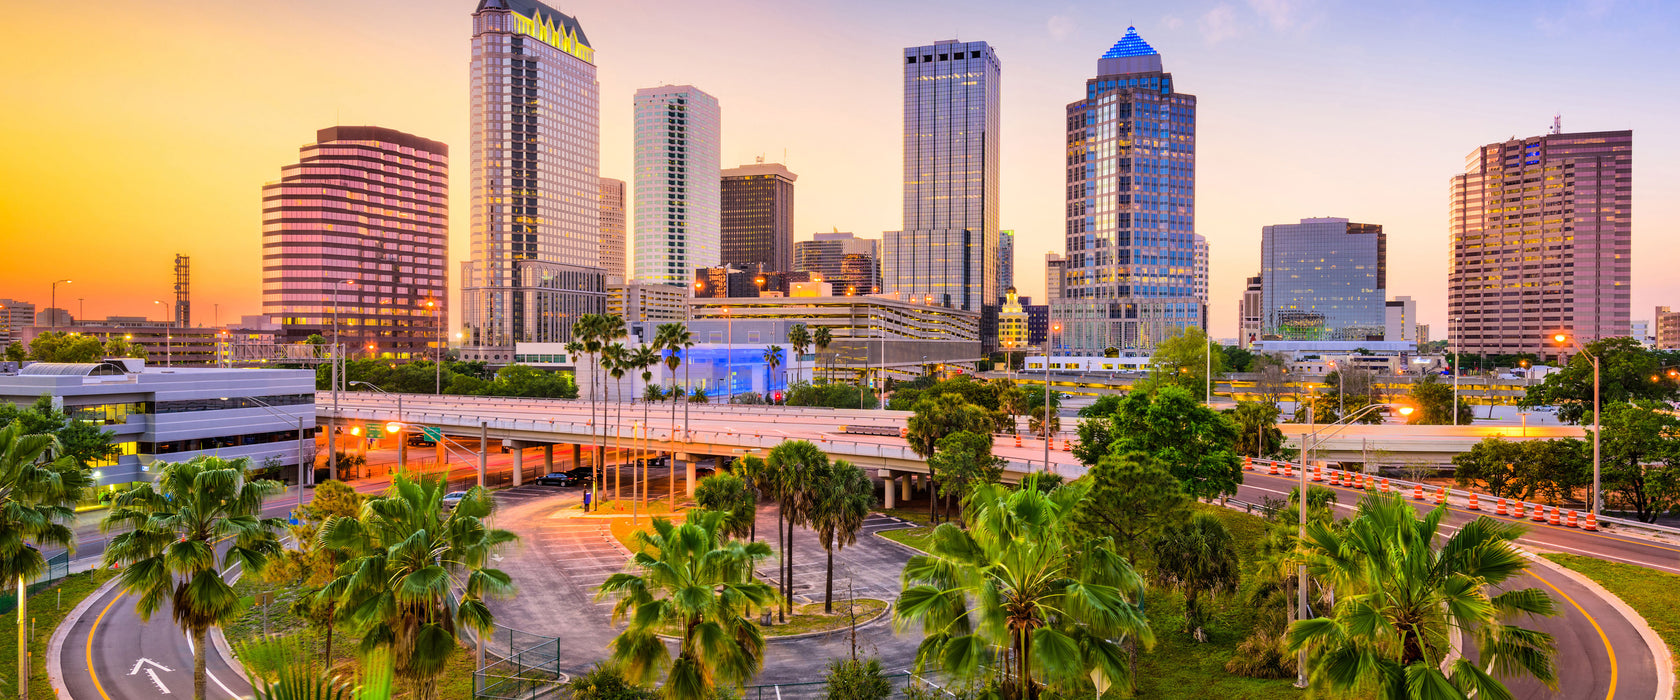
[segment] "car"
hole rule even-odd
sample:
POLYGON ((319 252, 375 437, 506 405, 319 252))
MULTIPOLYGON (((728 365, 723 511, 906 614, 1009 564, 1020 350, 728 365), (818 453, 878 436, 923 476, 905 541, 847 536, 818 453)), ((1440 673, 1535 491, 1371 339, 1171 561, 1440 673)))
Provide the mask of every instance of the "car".
POLYGON ((538 485, 567 487, 581 484, 587 478, 581 478, 568 472, 554 472, 534 479, 533 483, 538 485))
POLYGON ((657 455, 647 459, 647 465, 655 467, 663 467, 669 464, 669 455, 657 455))
POLYGON ((695 477, 697 481, 713 475, 716 470, 710 467, 697 467, 695 470, 695 477))
POLYGON ((410 434, 406 439, 407 445, 411 447, 431 447, 435 445, 434 441, 422 434, 410 434))
POLYGON ((446 509, 452 509, 462 501, 467 495, 467 491, 456 491, 445 494, 442 498, 440 504, 446 509))

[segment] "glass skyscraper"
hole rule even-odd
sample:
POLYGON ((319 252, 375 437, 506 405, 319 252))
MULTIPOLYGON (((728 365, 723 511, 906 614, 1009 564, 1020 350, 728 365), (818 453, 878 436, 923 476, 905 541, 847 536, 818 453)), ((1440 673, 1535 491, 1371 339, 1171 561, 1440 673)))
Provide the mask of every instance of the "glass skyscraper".
POLYGON ((602 177, 600 181, 600 200, 599 207, 600 229, 600 264, 609 280, 609 284, 624 284, 627 277, 626 246, 627 242, 626 227, 626 186, 622 180, 602 177))
POLYGON ((1297 223, 1262 227, 1261 308, 1263 335, 1289 340, 1382 340, 1386 331, 1386 235, 1380 225, 1352 223, 1342 218, 1307 218, 1297 223))
POLYGON ((506 349, 515 342, 564 342, 570 340, 570 326, 581 314, 605 311, 604 271, 600 262, 599 93, 593 49, 577 21, 535 0, 481 0, 473 16, 471 79, 471 255, 463 265, 464 345, 506 349))
POLYGON ((1050 299, 1054 321, 1064 328, 1055 341, 1061 350, 1075 354, 1097 354, 1107 348, 1146 351, 1184 326, 1206 327, 1206 294, 1198 279, 1198 242, 1194 230, 1196 97, 1176 91, 1172 74, 1163 71, 1161 55, 1129 28, 1123 38, 1098 60, 1097 77, 1087 80, 1085 99, 1067 105, 1066 174, 1066 263, 1060 297, 1050 299))
POLYGON ((722 171, 720 199, 720 264, 743 270, 789 272, 793 270, 793 244, 794 184, 798 177, 782 164, 760 162, 722 171))
POLYGON ((982 335, 988 349, 995 344, 996 307, 1003 290, 999 286, 999 195, 1000 63, 993 49, 984 42, 944 41, 904 50, 903 230, 885 233, 883 266, 885 289, 909 300, 982 313, 982 335))
POLYGON ((720 259, 721 118, 718 100, 694 86, 666 86, 639 89, 634 96, 635 139, 634 210, 634 274, 642 282, 686 286, 696 269, 718 266, 720 259))

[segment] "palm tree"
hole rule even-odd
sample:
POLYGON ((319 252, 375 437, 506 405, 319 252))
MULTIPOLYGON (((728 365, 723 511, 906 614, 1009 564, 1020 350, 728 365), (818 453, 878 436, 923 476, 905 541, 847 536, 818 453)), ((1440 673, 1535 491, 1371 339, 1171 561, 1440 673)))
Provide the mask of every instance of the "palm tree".
MULTIPOLYGON (((795 354, 795 359, 800 359, 810 346, 811 342, 811 336, 806 324, 795 324, 788 329, 787 339, 795 354)), ((796 373, 796 382, 799 377, 796 373)))
POLYGON ((814 333, 813 338, 813 342, 818 356, 819 368, 820 370, 820 364, 821 356, 826 350, 832 342, 832 336, 830 328, 826 326, 819 326, 814 333))
POLYGON ((827 554, 827 567, 824 606, 824 614, 833 614, 834 553, 847 545, 854 544, 873 503, 874 493, 873 483, 863 470, 843 460, 837 460, 815 478, 811 487, 810 520, 827 554))
MULTIPOLYGON (((938 442, 950 434, 964 431, 984 435, 989 434, 992 421, 985 408, 969 403, 959 394, 941 394, 936 396, 918 399, 914 407, 914 413, 908 420, 906 437, 912 450, 924 460, 934 456, 938 442)), ((929 511, 930 521, 934 516, 938 482, 933 482, 929 492, 929 511)), ((938 477, 930 472, 930 478, 938 477)))
MULTIPOLYGON (((653 375, 653 368, 662 362, 657 346, 644 344, 638 347, 630 356, 629 361, 631 365, 640 371, 645 387, 654 392, 658 392, 658 385, 651 383, 653 375)), ((651 399, 643 398, 644 418, 642 422, 643 438, 643 453, 640 463, 641 468, 640 487, 640 509, 645 510, 647 506, 646 501, 648 489, 647 474, 647 442, 650 438, 651 426, 649 416, 649 406, 651 399)))
POLYGON ((1101 688, 1114 681, 1131 682, 1124 642, 1135 641, 1150 648, 1155 641, 1143 611, 1131 601, 1141 599, 1145 584, 1109 539, 1079 532, 1071 526, 1071 514, 1090 487, 1086 479, 1061 485, 1045 493, 1038 486, 1039 474, 1031 474, 1017 491, 993 483, 982 487, 968 503, 965 519, 973 525, 966 531, 946 522, 935 529, 929 554, 912 557, 903 571, 904 590, 894 608, 895 622, 901 627, 920 622, 925 637, 918 651, 918 668, 937 662, 947 674, 966 679, 1000 678, 1006 699, 1029 700, 1038 694, 1038 677, 1070 695, 1089 678, 1101 688))
POLYGON ((264 497, 281 490, 275 481, 246 481, 250 460, 201 456, 186 462, 161 465, 155 482, 141 482, 118 494, 101 525, 102 532, 128 528, 112 538, 103 556, 104 565, 122 564, 120 579, 126 592, 137 594, 136 610, 145 621, 167 604, 174 620, 194 645, 194 699, 206 698, 206 637, 208 630, 233 620, 242 610, 237 592, 221 576, 231 563, 239 563, 247 575, 257 575, 282 550, 275 533, 284 525, 280 519, 260 517, 264 497), (218 543, 231 537, 232 543, 218 560, 218 543))
POLYGON ((769 605, 776 595, 769 586, 753 579, 754 562, 771 556, 768 544, 725 539, 722 534, 724 513, 690 510, 685 523, 678 526, 663 518, 653 519, 654 532, 635 532, 639 548, 631 563, 640 573, 615 573, 600 587, 596 600, 616 595, 612 621, 628 620, 628 627, 612 642, 612 659, 634 682, 653 683, 668 669, 660 694, 666 700, 705 700, 716 696, 719 686, 741 687, 761 670, 765 643, 760 629, 749 619, 753 608, 769 605), (659 633, 674 634, 680 638, 677 658, 673 661, 659 633))
MULTIPOLYGON (((595 357, 602 347, 603 316, 596 314, 583 314, 574 323, 571 330, 575 343, 579 344, 583 352, 593 358, 588 367, 591 388, 590 393, 590 415, 592 447, 596 446, 594 437, 597 425, 604 429, 604 419, 599 423, 595 422, 597 394, 601 387, 601 383, 596 382, 595 363, 599 358, 595 357)), ((596 453, 592 468, 591 480, 588 490, 596 493, 602 461, 603 445, 596 453)), ((577 363, 579 370, 584 368, 583 363, 577 363)))
POLYGON ((339 575, 317 595, 337 599, 348 620, 365 630, 362 651, 388 650, 397 676, 413 683, 419 700, 435 699, 438 678, 458 646, 461 626, 482 634, 492 629, 495 618, 484 602, 487 596, 509 594, 513 586, 507 574, 487 566, 499 546, 518 539, 512 532, 489 528, 483 520, 494 510, 489 491, 475 485, 452 510, 441 507, 447 484, 443 479, 426 478, 416 481, 399 474, 384 495, 364 504, 359 518, 334 517, 322 527, 321 544, 347 551, 351 558, 339 568, 339 575), (451 606, 451 590, 460 591, 459 602, 451 606))
POLYGON ((782 364, 785 354, 783 348, 778 345, 772 345, 764 350, 764 359, 768 367, 766 389, 766 398, 770 396, 772 387, 774 383, 774 375, 777 368, 782 364))
MULTIPOLYGON (((695 400, 686 397, 687 392, 679 390, 676 383, 676 371, 686 360, 690 349, 694 344, 690 331, 684 325, 676 323, 665 323, 658 327, 655 334, 654 346, 665 353, 665 363, 672 376, 672 394, 670 438, 672 443, 676 443, 676 402, 679 397, 684 397, 684 407, 685 417, 684 434, 686 439, 687 430, 686 419, 688 401, 695 400)), ((675 475, 676 471, 675 456, 674 451, 670 458, 669 487, 670 508, 674 511, 676 507, 675 475)), ((703 401, 704 395, 698 397, 703 401)))
POLYGON ((763 459, 754 454, 745 454, 731 466, 731 472, 742 479, 751 490, 754 515, 750 528, 749 537, 750 541, 756 541, 756 518, 757 506, 762 494, 769 490, 769 468, 763 459))
POLYGON ((612 402, 609 384, 608 403, 615 411, 615 418, 612 424, 613 429, 614 449, 616 455, 613 472, 613 497, 615 501, 620 498, 622 459, 622 379, 629 369, 629 354, 625 346, 618 342, 612 342, 602 349, 600 364, 604 373, 612 378, 619 389, 619 402, 612 402))
MULTIPOLYGON (((615 380, 620 380, 625 372, 624 363, 625 349, 622 342, 628 335, 627 328, 622 317, 617 315, 601 315, 600 320, 602 337, 604 346, 609 345, 614 348, 612 366, 602 363, 603 382, 610 373, 615 380)), ((614 423, 615 451, 620 449, 615 442, 620 433, 617 426, 621 425, 622 411, 622 395, 618 403, 613 405, 618 412, 618 419, 614 423)), ((603 404, 602 418, 603 422, 602 445, 603 453, 606 447, 606 404, 603 404)), ((619 487, 618 478, 622 464, 615 466, 614 500, 619 498, 619 487)), ((601 474, 604 488, 605 471, 601 474)))
POLYGON ((784 620, 792 604, 793 529, 809 519, 812 485, 817 476, 829 468, 829 457, 814 444, 804 440, 787 440, 770 449, 767 465, 772 492, 779 502, 781 513, 778 529, 783 558, 781 581, 783 600, 780 610, 784 620), (786 527, 783 535, 783 522, 786 527))
POLYGON ((73 551, 76 537, 68 525, 75 520, 74 508, 91 483, 90 473, 71 457, 61 456, 48 461, 51 456, 63 452, 57 438, 51 434, 26 434, 22 421, 15 421, 0 429, 0 582, 16 582, 18 594, 17 616, 20 635, 18 676, 22 693, 29 677, 28 644, 24 634, 26 629, 28 581, 42 573, 48 565, 38 546, 56 546, 73 551))
POLYGON ((1227 593, 1236 590, 1240 581, 1239 562, 1232 535, 1218 518, 1208 513, 1198 512, 1186 521, 1168 528, 1153 544, 1155 565, 1154 578, 1161 585, 1181 591, 1185 597, 1186 624, 1195 640, 1206 641, 1202 629, 1206 618, 1198 602, 1203 594, 1227 593))
POLYGON ((1527 562, 1512 543, 1522 534, 1522 525, 1481 517, 1465 525, 1436 547, 1436 538, 1447 509, 1437 508, 1422 516, 1396 494, 1371 494, 1360 501, 1357 515, 1339 528, 1322 521, 1309 522, 1303 545, 1310 571, 1338 592, 1329 616, 1293 622, 1286 637, 1291 651, 1307 650, 1311 681, 1318 688, 1396 699, 1462 698, 1469 694, 1499 698, 1512 697, 1500 679, 1528 675, 1556 689, 1555 648, 1550 635, 1509 624, 1519 616, 1555 615, 1552 599, 1541 589, 1527 588, 1494 593, 1527 569, 1527 562), (1458 633, 1477 644, 1477 650, 1442 666, 1458 633))
POLYGON ((756 507, 756 494, 753 488, 745 479, 731 473, 719 473, 700 480, 695 491, 696 505, 703 509, 724 513, 726 517, 721 524, 723 536, 735 538, 745 538, 753 531, 756 507))

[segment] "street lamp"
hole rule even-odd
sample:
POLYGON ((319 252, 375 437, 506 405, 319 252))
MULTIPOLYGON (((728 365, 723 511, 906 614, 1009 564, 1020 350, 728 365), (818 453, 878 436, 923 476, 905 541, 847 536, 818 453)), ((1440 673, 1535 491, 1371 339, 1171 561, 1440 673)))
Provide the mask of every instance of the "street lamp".
POLYGON ((434 299, 427 299, 426 306, 431 310, 437 329, 437 348, 434 356, 435 376, 435 394, 441 395, 441 368, 443 360, 445 346, 444 325, 439 315, 440 309, 434 299))
POLYGON ((166 366, 172 366, 172 330, 174 326, 174 317, 173 308, 158 300, 154 300, 154 304, 164 306, 168 311, 168 324, 166 327, 166 366))
POLYGON ((1060 330, 1059 324, 1052 323, 1046 338, 1045 346, 1044 369, 1045 382, 1042 397, 1044 407, 1041 428, 1043 429, 1045 442, 1044 451, 1045 471, 1049 472, 1049 458, 1051 435, 1050 431, 1051 389, 1050 359, 1054 345, 1054 334, 1060 330))
MULTIPOLYGON (((73 282, 69 279, 65 279, 55 281, 51 283, 51 304, 53 311, 56 311, 56 285, 61 283, 68 284, 73 282)), ((58 315, 53 313, 51 327, 56 328, 57 326, 58 315)))
POLYGON ((1601 511, 1602 500, 1601 487, 1601 448, 1600 444, 1601 424, 1601 403, 1600 358, 1581 345, 1575 337, 1562 333, 1556 333, 1552 339, 1561 346, 1566 343, 1574 345, 1591 361, 1594 375, 1593 408, 1594 423, 1593 428, 1593 485, 1591 507, 1591 513, 1596 517, 1601 511))
POLYGON ((397 421, 386 425, 388 432, 397 434, 398 456, 398 471, 399 475, 406 467, 406 437, 402 434, 405 426, 404 416, 402 406, 402 395, 393 393, 371 383, 363 381, 349 381, 348 386, 363 386, 385 395, 395 397, 397 404, 397 421))
POLYGON ((339 412, 339 397, 341 386, 341 349, 339 331, 339 285, 348 284, 355 285, 354 280, 342 279, 334 282, 332 294, 333 320, 333 336, 330 357, 332 367, 330 375, 331 379, 333 406, 333 413, 329 421, 328 444, 329 450, 329 476, 336 478, 337 451, 336 446, 338 421, 340 417, 339 412))
MULTIPOLYGON (((298 427, 297 476, 298 504, 300 510, 304 505, 303 492, 306 478, 305 443, 305 420, 303 415, 295 416, 298 427)), ((284 419, 289 420, 295 417, 281 412, 274 406, 256 397, 247 396, 238 398, 252 402, 272 415, 284 419)), ((222 401, 228 401, 229 397, 218 397, 222 401)), ((309 466, 313 467, 313 459, 309 459, 309 466)))

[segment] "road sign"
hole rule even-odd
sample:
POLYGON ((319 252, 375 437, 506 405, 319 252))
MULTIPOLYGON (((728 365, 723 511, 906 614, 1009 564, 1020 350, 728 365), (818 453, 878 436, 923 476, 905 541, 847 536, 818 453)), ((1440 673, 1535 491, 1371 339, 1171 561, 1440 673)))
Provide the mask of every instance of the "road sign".
POLYGON ((421 427, 421 431, 425 438, 434 442, 442 441, 443 436, 440 428, 432 427, 421 427))
POLYGON ((366 437, 373 439, 379 439, 384 437, 384 430, 383 426, 372 424, 366 425, 366 437))

